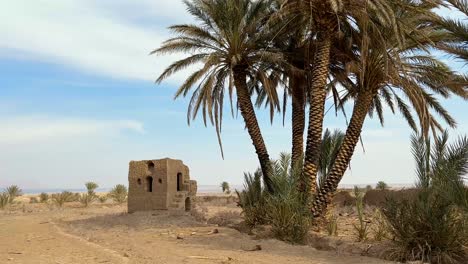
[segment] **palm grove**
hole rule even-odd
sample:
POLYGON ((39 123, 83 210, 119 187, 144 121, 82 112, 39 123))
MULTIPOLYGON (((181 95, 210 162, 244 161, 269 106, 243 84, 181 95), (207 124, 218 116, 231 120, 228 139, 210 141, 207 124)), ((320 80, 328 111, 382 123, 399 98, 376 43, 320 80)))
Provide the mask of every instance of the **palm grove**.
POLYGON ((350 162, 356 146, 359 142, 366 117, 376 117, 383 125, 385 112, 399 113, 412 129, 424 138, 443 132, 444 124, 455 128, 456 122, 438 100, 456 97, 467 99, 468 76, 456 72, 433 54, 442 51, 466 62, 468 55, 468 26, 461 20, 452 20, 441 17, 434 10, 440 7, 458 8, 464 15, 468 13, 466 0, 434 0, 430 1, 392 0, 186 0, 187 12, 196 19, 196 24, 173 25, 169 29, 176 35, 151 53, 159 55, 182 52, 191 55, 172 64, 157 78, 158 84, 175 73, 193 65, 201 67, 190 73, 175 94, 175 98, 191 96, 186 117, 190 123, 200 112, 206 125, 209 121, 216 130, 221 150, 221 130, 226 98, 232 114, 239 109, 258 157, 263 181, 269 194, 276 191, 272 180, 274 168, 256 116, 255 108, 266 105, 272 120, 275 113, 281 112, 285 118, 286 109, 290 103, 292 128, 291 167, 298 170, 297 190, 309 198, 304 204, 315 217, 323 215, 350 162), (325 158, 321 156, 327 98, 332 100, 335 111, 346 115, 346 103, 353 106, 346 130, 325 169, 321 164, 325 158))

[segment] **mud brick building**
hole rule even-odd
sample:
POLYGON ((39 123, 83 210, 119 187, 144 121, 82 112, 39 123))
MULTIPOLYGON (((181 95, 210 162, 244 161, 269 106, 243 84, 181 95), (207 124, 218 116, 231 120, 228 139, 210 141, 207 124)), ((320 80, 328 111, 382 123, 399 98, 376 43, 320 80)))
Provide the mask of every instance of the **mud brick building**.
POLYGON ((128 205, 128 212, 158 210, 191 210, 193 198, 195 197, 197 190, 197 182, 190 179, 189 168, 180 160, 166 158, 164 159, 136 161, 131 161, 129 165, 129 173, 128 178, 129 182, 128 205))

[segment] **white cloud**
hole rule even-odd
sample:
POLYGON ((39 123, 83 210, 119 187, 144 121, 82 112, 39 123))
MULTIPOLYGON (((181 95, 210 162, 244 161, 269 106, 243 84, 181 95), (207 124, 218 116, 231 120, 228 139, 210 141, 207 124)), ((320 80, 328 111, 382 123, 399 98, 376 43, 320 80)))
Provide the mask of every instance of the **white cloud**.
POLYGON ((37 0, 33 1, 23 0, 14 1, 3 1, 0 5, 0 51, 0 56, 18 57, 39 60, 73 67, 88 73, 109 76, 115 78, 123 78, 147 80, 153 80, 174 57, 168 58, 149 56, 149 52, 160 45, 163 40, 167 38, 166 23, 173 23, 175 17, 186 17, 181 1, 164 0, 152 1, 146 0, 142 1, 120 0, 116 1, 72 0, 37 0))
POLYGON ((0 189, 11 184, 17 184, 24 188, 42 188, 46 187, 53 188, 57 187, 74 188, 82 186, 85 181, 95 180, 103 187, 109 187, 117 183, 125 183, 127 165, 136 151, 132 149, 139 145, 128 140, 127 132, 141 136, 145 136, 145 131, 141 122, 130 120, 109 120, 62 118, 42 116, 7 117, 0 117, 0 189))
POLYGON ((13 144, 27 144, 67 138, 86 137, 99 134, 112 134, 119 133, 126 130, 132 131, 138 133, 144 133, 143 124, 137 121, 129 120, 97 120, 75 119, 58 119, 36 116, 30 117, 20 117, 4 119, 0 119, 0 143, 13 144))

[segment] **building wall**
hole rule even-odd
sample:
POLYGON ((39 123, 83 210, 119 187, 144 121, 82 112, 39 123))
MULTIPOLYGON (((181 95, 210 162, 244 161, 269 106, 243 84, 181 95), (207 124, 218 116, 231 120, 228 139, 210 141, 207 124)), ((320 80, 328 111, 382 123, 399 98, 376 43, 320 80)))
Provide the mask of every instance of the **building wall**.
POLYGON ((167 162, 164 160, 155 160, 151 161, 131 161, 129 165, 129 183, 128 206, 128 212, 152 210, 162 210, 167 209, 167 162), (152 192, 149 192, 148 187, 147 177, 153 177, 152 192), (148 168, 148 162, 154 162, 154 169, 150 170, 148 168))

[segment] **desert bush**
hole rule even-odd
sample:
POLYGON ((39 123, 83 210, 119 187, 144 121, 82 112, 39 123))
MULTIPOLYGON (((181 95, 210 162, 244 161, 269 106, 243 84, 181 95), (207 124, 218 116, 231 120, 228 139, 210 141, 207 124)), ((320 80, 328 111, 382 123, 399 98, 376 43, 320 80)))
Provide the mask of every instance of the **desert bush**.
POLYGON ((9 203, 11 204, 13 203, 15 198, 21 196, 22 194, 22 190, 16 185, 12 185, 6 188, 6 192, 8 193, 9 197, 9 203))
POLYGON ((30 197, 30 201, 29 202, 33 204, 35 203, 39 203, 39 199, 38 198, 34 196, 35 197, 30 197))
POLYGON ((79 201, 84 207, 88 207, 91 203, 95 201, 97 197, 94 193, 84 193, 80 195, 79 201))
POLYGON ((338 191, 333 197, 332 203, 338 207, 354 206, 356 198, 351 195, 348 191, 338 191))
POLYGON ((373 189, 374 188, 370 185, 367 185, 366 187, 366 191, 369 191, 373 189))
POLYGON ((331 215, 327 218, 327 222, 326 226, 327 232, 329 236, 337 236, 338 234, 338 227, 337 222, 338 224, 338 218, 335 214, 331 215))
POLYGON ((311 225, 311 216, 310 212, 305 204, 307 204, 307 198, 305 195, 309 192, 300 192, 298 189, 301 173, 300 169, 295 169, 291 168, 291 158, 289 154, 282 153, 279 160, 272 163, 273 172, 271 177, 274 191, 274 193, 266 193, 266 206, 267 212, 266 214, 268 222, 272 227, 272 231, 275 237, 281 240, 293 243, 304 243, 311 225))
POLYGON ((265 191, 264 190, 261 181, 262 175, 259 170, 253 174, 249 173, 244 173, 244 190, 241 192, 236 191, 237 196, 239 201, 238 206, 242 208, 242 214, 247 226, 253 227, 257 225, 266 223, 265 191))
POLYGON ((86 181, 85 186, 87 190, 87 193, 81 194, 77 197, 78 199, 77 200, 85 207, 87 207, 98 198, 95 192, 95 190, 99 187, 97 183, 93 182, 87 182, 86 181))
POLYGON ((77 193, 70 192, 70 197, 69 197, 67 202, 79 202, 81 198, 81 193, 75 192, 77 193))
POLYGON ((100 195, 102 196, 98 196, 98 199, 100 203, 105 203, 107 201, 108 197, 105 195, 100 195))
POLYGON ((389 224, 389 230, 394 239, 394 247, 388 256, 392 259, 402 261, 420 261, 432 263, 466 263, 466 250, 468 246, 468 225, 467 190, 464 184, 463 179, 468 172, 468 141, 467 137, 462 137, 452 144, 448 145, 448 135, 446 131, 442 136, 436 138, 432 148, 430 141, 417 136, 412 136, 412 150, 416 163, 418 181, 415 185, 421 189, 416 198, 411 200, 397 201, 389 199, 384 208, 383 212, 389 224))
POLYGON ((190 210, 190 215, 197 221, 202 223, 206 223, 207 222, 206 215, 207 209, 203 207, 196 206, 190 210))
POLYGON ((291 158, 289 154, 282 153, 279 160, 272 162, 272 169, 271 182, 274 192, 270 193, 265 190, 261 182, 262 176, 259 170, 253 174, 248 173, 244 174, 245 180, 243 192, 236 192, 239 199, 239 205, 243 210, 242 214, 247 225, 252 227, 261 224, 267 224, 271 225, 273 235, 277 238, 284 241, 292 243, 301 243, 305 240, 311 224, 311 216, 305 205, 308 203, 307 197, 308 191, 303 192, 299 192, 298 188, 301 173, 300 168, 303 167, 298 164, 296 168, 291 168, 291 158))
POLYGON ((374 240, 379 241, 381 241, 388 236, 388 225, 385 218, 382 214, 382 212, 378 209, 376 209, 373 217, 373 221, 372 230, 374 234, 374 240))
POLYGON ((208 225, 209 224, 212 224, 220 226, 227 226, 231 224, 234 224, 236 221, 240 216, 238 212, 232 211, 222 211, 224 212, 220 212, 215 215, 207 220, 208 225))
POLYGON ((369 232, 369 222, 365 219, 364 218, 364 207, 363 198, 365 194, 365 193, 356 186, 354 188, 354 195, 356 199, 356 207, 359 223, 358 225, 354 224, 353 225, 354 228, 356 232, 356 237, 359 242, 367 240, 369 232))
POLYGON ((126 201, 128 193, 127 188, 126 186, 119 184, 112 188, 108 195, 112 199, 116 202, 119 203, 123 203, 126 201))
POLYGON ((384 182, 383 181, 379 181, 376 185, 376 189, 379 190, 383 191, 388 189, 388 185, 384 182))
POLYGON ((229 183, 225 181, 221 183, 220 187, 222 188, 222 192, 225 193, 229 194, 231 193, 229 183))
POLYGON ((394 260, 405 261, 410 261, 419 260, 432 263, 461 263, 465 257, 464 247, 467 246, 468 238, 466 214, 458 211, 445 200, 428 193, 421 193, 418 199, 414 201, 402 201, 404 202, 388 201, 384 212, 390 226, 390 232, 394 238, 394 247, 390 252, 389 257, 394 260))
POLYGON ((43 194, 42 192, 39 196, 41 204, 42 203, 46 203, 49 199, 49 194, 43 192, 43 194))
POLYGON ((9 198, 9 194, 7 192, 4 192, 0 193, 0 209, 4 210, 3 209, 8 205, 10 199, 9 198))
POLYGON ((414 199, 418 196, 419 189, 413 188, 407 188, 409 189, 393 190, 377 190, 377 189, 366 191, 366 194, 364 196, 364 203, 369 206, 374 206, 381 207, 385 204, 388 199, 393 199, 397 201, 410 200, 414 199))
POLYGON ((64 204, 73 200, 73 198, 74 194, 68 191, 64 191, 61 193, 52 194, 52 196, 51 197, 53 202, 59 207, 63 207, 64 204))

